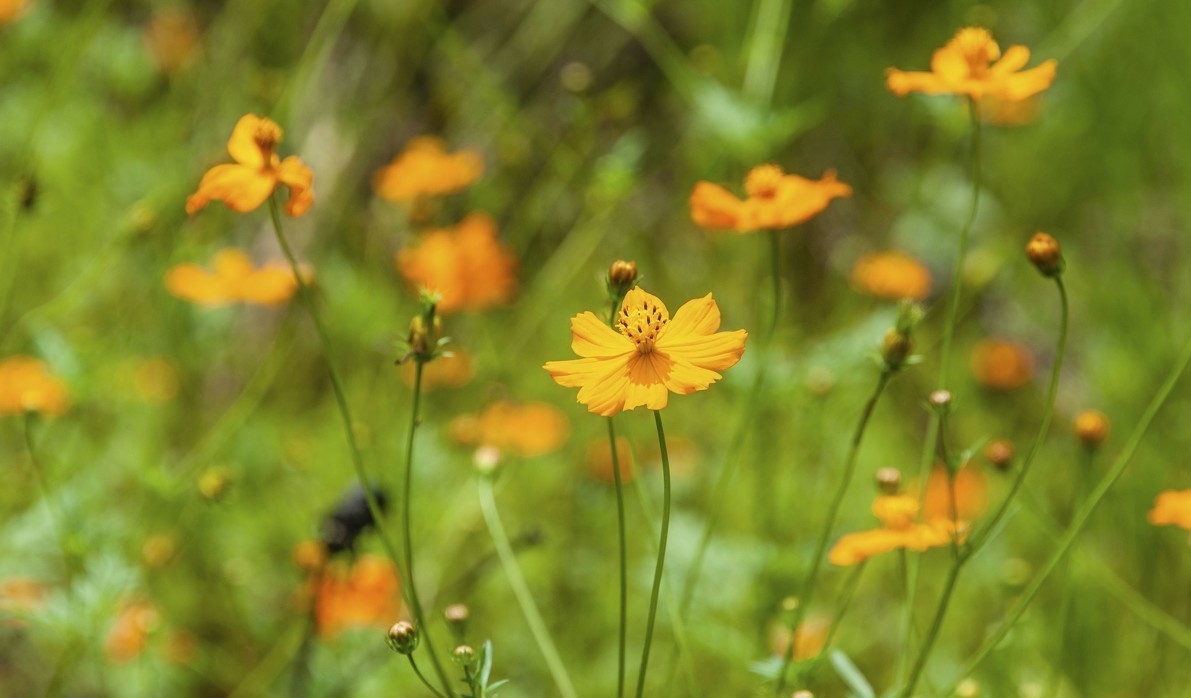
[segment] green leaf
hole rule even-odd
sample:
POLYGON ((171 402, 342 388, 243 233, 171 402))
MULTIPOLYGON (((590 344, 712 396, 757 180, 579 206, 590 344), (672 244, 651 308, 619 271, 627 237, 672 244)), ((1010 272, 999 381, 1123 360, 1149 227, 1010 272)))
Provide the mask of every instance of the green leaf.
POLYGON ((845 653, 837 649, 831 651, 830 656, 831 663, 839 677, 858 698, 875 698, 875 692, 865 677, 845 653))

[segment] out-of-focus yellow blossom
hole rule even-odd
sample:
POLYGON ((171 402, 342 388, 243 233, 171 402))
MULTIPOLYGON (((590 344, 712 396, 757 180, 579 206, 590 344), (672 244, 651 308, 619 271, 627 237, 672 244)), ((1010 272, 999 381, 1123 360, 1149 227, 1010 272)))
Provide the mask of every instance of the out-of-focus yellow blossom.
POLYGON ((914 257, 899 251, 887 251, 867 254, 857 260, 851 271, 851 281, 854 288, 864 294, 887 300, 900 300, 908 298, 914 300, 923 300, 930 294, 932 283, 932 276, 928 268, 914 257))
MULTIPOLYGON (((211 271, 190 262, 172 267, 165 277, 165 284, 170 293, 179 298, 209 307, 221 307, 237 303, 273 306, 285 303, 299 288, 290 266, 278 263, 256 268, 244 251, 233 248, 220 250, 213 258, 211 271)), ((302 268, 303 280, 309 281, 314 277, 310 269, 302 268)))
POLYGON ((1018 342, 989 338, 980 341, 973 349, 970 360, 970 366, 974 376, 978 382, 989 388, 1006 391, 1023 387, 1032 379, 1034 371, 1034 360, 1029 348, 1018 342))
POLYGON ((54 417, 63 413, 70 407, 70 398, 64 383, 50 373, 45 363, 31 357, 19 355, 0 360, 0 416, 35 412, 54 417))
POLYGON ((1155 526, 1174 525, 1191 531, 1191 490, 1176 491, 1169 490, 1160 493, 1156 499, 1154 506, 1148 514, 1148 521, 1155 526))
POLYGON ((468 150, 448 153, 444 142, 437 137, 423 136, 410 141, 403 152, 374 176, 373 186, 378 195, 390 201, 409 202, 423 197, 444 195, 458 191, 474 183, 483 174, 484 164, 479 153, 468 150))
POLYGON ((565 415, 554 406, 539 402, 517 403, 501 400, 490 405, 477 415, 462 415, 452 420, 449 426, 449 432, 452 438, 461 443, 483 447, 487 446, 521 457, 533 457, 552 452, 560 448, 570 434, 570 427, 565 415))
POLYGON ((792 174, 785 174, 777 165, 767 164, 753 168, 746 177, 745 188, 748 198, 741 200, 719 184, 703 181, 697 183, 690 197, 691 217, 696 224, 706 229, 728 229, 741 233, 788 228, 803 222, 823 211, 834 198, 851 196, 852 190, 849 185, 837 181, 834 170, 828 170, 820 180, 811 180, 792 174))
POLYGON ((962 29, 931 57, 931 72, 906 72, 893 68, 887 69, 886 86, 899 97, 913 92, 962 95, 978 100, 991 96, 1010 101, 1023 100, 1048 88, 1054 79, 1057 63, 1053 60, 1048 60, 1030 70, 1022 70, 1031 57, 1029 49, 1021 45, 1012 46, 1002 55, 999 47, 987 30, 979 27, 968 27, 962 29))
MULTIPOLYGON (((474 376, 474 362, 471 353, 459 347, 447 346, 442 354, 433 360, 423 364, 422 390, 429 390, 440 387, 459 387, 468 383, 474 376)), ((403 382, 411 389, 415 382, 417 361, 404 361, 400 369, 403 382)))
POLYGON ((465 310, 481 310, 504 304, 512 298, 517 286, 517 262, 512 253, 498 241, 496 223, 485 214, 470 214, 453 228, 432 230, 423 234, 414 246, 401 250, 396 257, 397 269, 412 284, 440 295, 437 312, 450 313, 465 310))

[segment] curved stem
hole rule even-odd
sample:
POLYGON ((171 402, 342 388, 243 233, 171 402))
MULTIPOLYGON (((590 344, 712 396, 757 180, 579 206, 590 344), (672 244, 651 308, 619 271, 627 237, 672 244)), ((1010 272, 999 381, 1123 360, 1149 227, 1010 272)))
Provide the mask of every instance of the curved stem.
POLYGON ((417 677, 421 680, 425 687, 433 693, 438 698, 444 698, 442 694, 437 690, 434 687, 430 681, 425 677, 416 663, 413 653, 407 655, 410 664, 417 677))
MULTIPOLYGON (((886 369, 881 372, 876 386, 865 405, 851 440, 851 444, 845 462, 844 471, 828 509, 828 514, 820 531, 809 570, 800 590, 797 606, 791 626, 791 632, 796 633, 804 617, 813 595, 815 583, 839 510, 854 473, 863 437, 875 407, 893 373, 886 369)), ((794 646, 791 642, 784 655, 776 686, 775 695, 781 695, 787 683, 789 669, 794 659, 794 646)))
POLYGON ((543 656, 560 695, 566 698, 577 698, 577 694, 521 570, 498 512, 494 496, 491 476, 481 475, 479 482, 479 496, 481 511, 501 564, 537 644, 543 656))
POLYGON ((646 634, 638 677, 636 694, 637 698, 643 698, 648 663, 651 647, 658 601, 663 574, 668 537, 671 508, 671 477, 669 460, 663 425, 659 410, 655 410, 654 413, 663 470, 663 505, 658 555, 654 576, 648 613, 646 634))
POLYGON ((618 525, 619 573, 619 610, 617 694, 618 698, 623 697, 626 671, 627 625, 627 543, 625 509, 623 493, 623 485, 613 420, 610 416, 607 421, 617 505, 618 525))
POLYGON ((1000 643, 1028 608, 1043 584, 1069 552, 1091 516, 1132 459, 1149 427, 1191 361, 1191 340, 1189 340, 1172 370, 1151 401, 1112 467, 1099 482, 1062 536, 1058 547, 1019 598, 998 629, 981 646, 972 660, 968 662, 960 677, 965 677, 971 674, 979 663, 1000 643))

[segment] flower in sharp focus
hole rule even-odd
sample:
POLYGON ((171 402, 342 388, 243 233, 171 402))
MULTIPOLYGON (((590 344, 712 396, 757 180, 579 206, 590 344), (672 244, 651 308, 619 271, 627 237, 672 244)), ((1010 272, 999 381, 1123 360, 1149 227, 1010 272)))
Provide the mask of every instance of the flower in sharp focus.
POLYGON ((930 294, 932 283, 932 275, 925 265, 913 257, 900 251, 887 251, 867 254, 857 260, 851 271, 851 283, 857 291, 877 298, 896 301, 904 299, 923 300, 930 294))
POLYGON ((282 139, 282 129, 268 118, 247 114, 238 121, 228 142, 228 151, 235 163, 213 166, 203 177, 196 192, 189 197, 186 204, 186 212, 192 216, 213 200, 221 201, 229 208, 239 213, 251 212, 266 201, 279 184, 289 188, 289 198, 284 206, 286 213, 292 217, 302 216, 314 202, 311 170, 294 155, 281 160, 274 150, 282 139))
POLYGON ((1030 58, 1030 50, 1023 46, 1012 46, 1002 54, 998 45, 987 30, 979 27, 966 27, 932 55, 930 72, 907 72, 893 68, 887 69, 886 82, 888 89, 898 96, 904 96, 912 92, 931 94, 953 94, 967 96, 975 100, 992 97, 1008 101, 1022 100, 1046 90, 1054 79, 1057 63, 1052 58, 1029 70, 1022 70, 1030 58))
POLYGON ((667 405, 670 392, 686 394, 705 389, 722 377, 718 372, 735 365, 745 350, 747 331, 719 332, 720 312, 711 294, 687 302, 671 317, 661 300, 638 287, 628 292, 617 315, 615 331, 589 311, 572 317, 572 349, 581 359, 548 362, 543 366, 560 386, 580 388, 576 401, 588 406, 589 411, 606 416, 641 406, 658 411, 667 405))
POLYGON ((517 262, 512 253, 498 241, 496 223, 486 214, 470 214, 453 228, 432 230, 421 235, 417 244, 397 253, 396 264, 401 274, 411 283, 441 295, 436 310, 442 314, 466 310, 481 310, 504 304, 512 298, 517 286, 517 262))
POLYGON ((728 229, 743 233, 767 229, 772 230, 788 228, 808 220, 823 211, 834 198, 852 196, 852 187, 836 180, 835 170, 828 170, 820 180, 811 180, 792 174, 785 174, 777 165, 767 164, 754 167, 746 177, 745 188, 748 198, 741 200, 719 184, 703 181, 697 183, 690 197, 691 217, 696 224, 707 229, 728 229))
MULTIPOLYGON (((165 278, 165 284, 170 293, 179 298, 208 307, 221 307, 236 303, 244 303, 267 306, 279 305, 287 301, 299 287, 289 266, 284 264, 271 264, 258 268, 254 267, 249 257, 242 250, 230 248, 221 250, 213 257, 211 270, 189 263, 171 267, 165 278)), ((308 269, 302 269, 303 280, 309 282, 314 276, 308 269)))
POLYGON ((349 627, 363 626, 388 628, 399 615, 401 608, 401 583, 393 564, 386 559, 364 554, 348 567, 344 564, 329 564, 322 573, 313 579, 313 610, 316 632, 322 637, 330 639, 349 627))
POLYGON ((1191 490, 1177 491, 1173 489, 1160 493, 1156 499, 1154 506, 1148 514, 1147 518, 1150 523, 1156 526, 1175 525, 1191 531, 1191 490))
POLYGON ((410 141, 402 153, 374 175, 373 186, 378 195, 387 200, 398 202, 412 201, 421 197, 444 195, 458 191, 474 183, 483 174, 484 164, 480 155, 474 151, 462 150, 455 153, 448 153, 444 141, 435 137, 423 136, 410 141))
POLYGON ((990 338, 982 340, 974 347, 970 359, 970 366, 974 376, 979 383, 994 390, 1008 391, 1023 387, 1032 379, 1034 368, 1034 360, 1029 348, 1021 343, 990 338))
POLYGON ((560 448, 569 436, 570 427, 566 417, 559 409, 546 403, 536 402, 517 403, 502 399, 486 407, 481 413, 462 415, 451 420, 448 431, 452 438, 458 442, 479 447, 491 447, 523 458, 544 455, 560 448))
POLYGON ((44 362, 27 356, 15 356, 0 360, 0 416, 37 412, 52 417, 63 413, 70 407, 70 398, 64 383, 50 373, 44 362))

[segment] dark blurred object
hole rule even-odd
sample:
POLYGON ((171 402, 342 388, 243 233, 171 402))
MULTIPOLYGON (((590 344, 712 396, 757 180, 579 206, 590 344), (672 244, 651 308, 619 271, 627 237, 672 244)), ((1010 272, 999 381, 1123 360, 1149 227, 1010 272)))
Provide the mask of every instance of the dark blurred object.
MULTIPOLYGON (((356 539, 364 532, 375 524, 363 487, 355 482, 341 499, 336 507, 324 520, 321 527, 321 540, 330 554, 353 549, 356 539)), ((383 491, 374 486, 372 492, 382 513, 386 510, 387 498, 383 491)))
POLYGON ((21 208, 27 211, 32 210, 37 201, 39 190, 37 180, 30 176, 21 180, 19 184, 19 197, 21 208))

